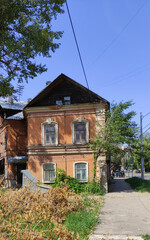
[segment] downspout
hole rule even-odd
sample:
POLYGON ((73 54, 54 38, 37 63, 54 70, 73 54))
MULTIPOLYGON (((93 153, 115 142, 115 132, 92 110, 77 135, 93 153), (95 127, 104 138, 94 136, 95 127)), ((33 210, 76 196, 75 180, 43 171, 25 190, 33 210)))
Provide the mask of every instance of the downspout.
POLYGON ((66 151, 66 135, 67 131, 66 126, 66 111, 64 111, 64 118, 65 132, 65 148, 64 146, 65 150, 64 148, 65 152, 64 156, 65 162, 65 171, 67 175, 67 164, 66 151))

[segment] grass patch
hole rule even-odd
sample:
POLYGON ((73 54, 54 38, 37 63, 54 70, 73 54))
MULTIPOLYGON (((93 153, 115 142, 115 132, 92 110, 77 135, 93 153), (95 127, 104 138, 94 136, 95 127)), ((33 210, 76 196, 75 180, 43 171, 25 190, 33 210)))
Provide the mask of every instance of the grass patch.
POLYGON ((144 240, 150 240, 150 235, 147 234, 142 236, 144 240))
POLYGON ((129 183, 133 190, 135 190, 139 192, 150 192, 150 181, 148 180, 144 180, 140 178, 136 177, 131 178, 124 180, 128 183, 129 183))
POLYGON ((102 198, 98 197, 97 199, 86 197, 84 203, 85 208, 78 211, 74 213, 72 213, 67 216, 64 224, 68 230, 74 232, 74 236, 75 238, 78 236, 80 240, 84 240, 88 239, 88 237, 92 232, 94 227, 98 222, 98 218, 97 216, 99 212, 102 205, 102 198))

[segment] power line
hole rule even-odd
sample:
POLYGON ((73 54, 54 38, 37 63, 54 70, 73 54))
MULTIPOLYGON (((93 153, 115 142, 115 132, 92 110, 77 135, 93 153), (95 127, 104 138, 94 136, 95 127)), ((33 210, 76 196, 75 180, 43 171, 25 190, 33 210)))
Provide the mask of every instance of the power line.
POLYGON ((145 131, 143 134, 144 135, 150 128, 150 127, 146 130, 145 131))
POLYGON ((122 34, 127 28, 129 25, 139 13, 148 1, 149 0, 145 0, 143 4, 141 5, 130 19, 124 26, 120 32, 116 35, 108 45, 109 46, 106 46, 99 56, 91 63, 90 67, 99 59, 109 50, 107 49, 111 49, 110 48, 119 38, 122 34))
POLYGON ((150 123, 144 127, 142 128, 144 129, 150 125, 150 123))
POLYGON ((147 113, 147 114, 143 116, 143 118, 150 114, 150 112, 147 113))
POLYGON ((150 65, 150 63, 148 63, 139 67, 134 70, 129 71, 129 72, 122 75, 118 77, 111 79, 113 80, 107 81, 104 83, 104 87, 102 82, 101 86, 102 88, 100 89, 102 89, 111 85, 115 83, 117 83, 125 80, 132 77, 137 76, 137 75, 149 70, 150 68, 150 67, 146 67, 149 65, 150 65))
POLYGON ((86 74, 83 62, 80 51, 77 39, 74 28, 73 23, 71 17, 71 16, 68 5, 67 0, 66 1, 66 5, 69 17, 72 29, 75 41, 76 45, 80 60, 82 68, 86 82, 88 90, 89 88, 89 86, 86 74))
MULTIPOLYGON (((115 83, 118 83, 128 79, 136 76, 146 71, 150 70, 150 67, 148 67, 144 69, 142 71, 142 68, 140 72, 139 70, 138 73, 136 69, 134 72, 134 70, 127 73, 117 78, 112 79, 111 81, 107 81, 105 85, 104 86, 103 85, 101 89, 106 88, 104 87, 108 87, 115 83), (136 72, 135 73, 135 74, 132 73, 136 72)), ((140 68, 138 69, 140 70, 140 68)))

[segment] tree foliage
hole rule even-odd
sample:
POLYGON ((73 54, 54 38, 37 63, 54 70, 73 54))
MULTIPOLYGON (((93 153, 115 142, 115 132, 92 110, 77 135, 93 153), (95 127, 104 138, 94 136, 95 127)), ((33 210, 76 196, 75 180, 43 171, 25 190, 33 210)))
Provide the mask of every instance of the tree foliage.
MULTIPOLYGON (((144 166, 146 171, 150 171, 150 133, 148 133, 144 135, 143 140, 143 152, 144 166)), ((136 168, 140 168, 141 166, 141 140, 139 137, 134 143, 134 145, 132 147, 132 155, 134 158, 134 165, 136 168)))
POLYGON ((0 76, 0 96, 6 96, 6 94, 10 94, 14 89, 10 82, 16 78, 19 82, 28 81, 28 78, 33 78, 42 72, 46 71, 46 65, 38 64, 33 60, 38 56, 51 57, 51 52, 55 52, 59 45, 56 41, 62 36, 62 32, 59 31, 57 32, 52 31, 51 21, 57 17, 57 15, 63 13, 63 4, 66 0, 0 0, 0 66, 2 70, 0 76))
POLYGON ((137 127, 136 123, 131 119, 137 114, 133 111, 128 111, 128 107, 129 108, 133 105, 132 101, 128 101, 126 102, 120 102, 119 104, 113 103, 110 110, 106 112, 106 120, 105 125, 100 125, 98 122, 98 127, 99 131, 97 134, 96 138, 91 140, 91 142, 90 146, 95 152, 95 159, 97 159, 99 155, 103 152, 106 152, 107 154, 111 154, 112 157, 118 155, 122 156, 126 153, 125 152, 120 146, 125 145, 123 144, 132 145, 137 136, 137 127))

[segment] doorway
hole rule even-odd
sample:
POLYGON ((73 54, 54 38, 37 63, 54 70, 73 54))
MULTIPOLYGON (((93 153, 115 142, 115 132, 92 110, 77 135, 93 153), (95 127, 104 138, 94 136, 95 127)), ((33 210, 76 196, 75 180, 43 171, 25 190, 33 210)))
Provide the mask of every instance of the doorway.
POLYGON ((17 164, 17 184, 18 186, 22 186, 22 175, 21 170, 27 169, 26 168, 26 163, 20 163, 22 164, 17 164))

